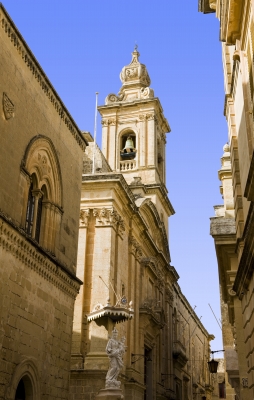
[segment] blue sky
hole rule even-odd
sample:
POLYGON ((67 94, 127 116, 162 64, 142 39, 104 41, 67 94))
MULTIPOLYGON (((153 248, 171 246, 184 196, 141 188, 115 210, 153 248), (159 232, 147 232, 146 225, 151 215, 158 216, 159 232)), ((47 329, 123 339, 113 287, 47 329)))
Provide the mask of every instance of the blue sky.
MULTIPOLYGON (((222 348, 221 332, 208 305, 210 303, 217 317, 220 318, 219 294, 217 264, 213 241, 209 234, 209 217, 214 216, 213 205, 222 204, 217 171, 220 167, 223 146, 227 141, 227 126, 223 114, 224 96, 221 54, 221 45, 219 41, 219 23, 214 14, 204 15, 197 12, 198 0, 175 1, 171 0, 107 0, 74 0, 70 2, 66 0, 4 0, 3 4, 61 98, 80 128, 93 132, 95 99, 95 91, 99 92, 99 105, 104 104, 104 100, 109 93, 117 93, 121 85, 119 74, 123 66, 130 62, 133 49, 136 41, 140 55, 140 61, 146 65, 152 81, 151 86, 160 100, 172 131, 167 137, 167 185, 169 196, 176 213, 169 221, 171 259, 180 276, 179 283, 184 294, 197 313, 207 330, 216 336, 211 349, 217 350, 222 348)), ((98 143, 101 139, 101 127, 99 123, 98 128, 98 143)))

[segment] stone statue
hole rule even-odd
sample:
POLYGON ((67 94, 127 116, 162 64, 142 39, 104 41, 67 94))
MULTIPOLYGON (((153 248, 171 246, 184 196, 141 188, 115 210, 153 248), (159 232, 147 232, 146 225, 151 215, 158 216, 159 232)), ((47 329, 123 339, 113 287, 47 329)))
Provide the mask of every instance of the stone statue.
POLYGON ((117 380, 120 371, 123 367, 123 357, 125 350, 125 337, 122 337, 120 341, 117 340, 118 332, 116 328, 112 332, 112 336, 109 340, 106 347, 106 352, 109 358, 109 369, 106 376, 106 388, 120 388, 121 382, 117 380))

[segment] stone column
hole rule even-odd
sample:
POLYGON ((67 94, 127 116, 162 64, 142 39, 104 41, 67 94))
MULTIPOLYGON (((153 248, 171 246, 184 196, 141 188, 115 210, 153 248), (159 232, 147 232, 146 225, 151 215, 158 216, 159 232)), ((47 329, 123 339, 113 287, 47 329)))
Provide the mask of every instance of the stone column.
POLYGON ((107 146, 106 154, 108 155, 106 157, 109 164, 113 171, 115 171, 117 167, 116 164, 116 158, 117 160, 116 151, 119 146, 117 145, 116 147, 116 142, 118 139, 116 136, 116 119, 114 118, 109 118, 107 121, 108 125, 107 136, 107 144, 103 146, 105 147, 107 146))
MULTIPOLYGON (((116 300, 112 289, 110 283, 114 286, 114 281, 111 279, 114 278, 115 262, 115 252, 116 230, 112 215, 112 208, 109 209, 103 208, 101 209, 93 209, 93 213, 95 220, 95 228, 93 254, 93 259, 89 268, 90 274, 90 280, 91 288, 97 288, 97 290, 90 290, 91 296, 87 301, 86 308, 87 312, 91 312, 96 305, 100 304, 105 306, 109 298, 112 306, 116 300)), ((87 354, 85 360, 85 369, 94 369, 107 370, 108 364, 108 359, 106 355, 105 350, 108 339, 108 332, 112 330, 114 324, 107 318, 100 320, 100 324, 93 320, 88 326, 89 331, 87 339, 89 343, 87 349, 87 354)))
POLYGON ((147 114, 147 166, 155 166, 155 153, 156 149, 155 136, 155 118, 154 114, 147 114))
POLYGON ((139 124, 140 128, 139 141, 138 145, 139 147, 139 165, 136 167, 146 167, 146 163, 147 147, 146 129, 147 125, 146 118, 144 114, 139 115, 139 117, 140 122, 139 124))
POLYGON ((39 189, 36 189, 32 191, 32 195, 33 195, 35 199, 34 208, 33 219, 32 234, 32 238, 35 238, 36 228, 37 223, 38 205, 39 199, 43 196, 43 192, 39 189))
MULTIPOLYGON (((83 308, 84 298, 84 291, 86 291, 86 286, 84 289, 84 285, 81 285, 79 293, 76 298, 74 307, 73 326, 72 344, 71 357, 71 369, 82 369, 84 362, 84 355, 82 350, 83 335, 83 331, 82 327, 84 322, 83 308)), ((78 246, 77 267, 76 276, 80 279, 86 284, 85 279, 85 263, 87 248, 87 234, 89 223, 90 213, 90 209, 80 209, 80 220, 79 235, 78 246)))

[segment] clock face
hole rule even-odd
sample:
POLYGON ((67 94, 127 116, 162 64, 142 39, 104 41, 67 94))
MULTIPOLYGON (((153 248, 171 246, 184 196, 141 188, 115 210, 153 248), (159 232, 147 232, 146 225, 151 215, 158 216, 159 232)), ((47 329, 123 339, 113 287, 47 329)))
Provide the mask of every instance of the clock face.
POLYGON ((127 304, 127 300, 125 296, 124 295, 121 299, 121 303, 122 305, 126 305, 127 304))

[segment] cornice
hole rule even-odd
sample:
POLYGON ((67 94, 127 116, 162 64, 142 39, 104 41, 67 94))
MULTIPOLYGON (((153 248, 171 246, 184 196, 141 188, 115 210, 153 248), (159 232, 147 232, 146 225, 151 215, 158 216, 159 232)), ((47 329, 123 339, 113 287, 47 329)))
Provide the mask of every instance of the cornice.
MULTIPOLYGON (((160 258, 163 264, 168 265, 170 258, 169 251, 166 250, 165 254, 158 248, 148 230, 145 222, 138 208, 135 203, 136 199, 128 185, 122 174, 110 173, 104 174, 97 173, 99 174, 84 174, 82 177, 82 184, 91 183, 99 185, 109 185, 110 181, 119 184, 124 191, 126 195, 129 200, 129 205, 128 205, 131 209, 134 217, 138 218, 137 224, 141 230, 142 241, 146 240, 146 245, 151 253, 156 256, 160 258)), ((167 240, 166 232, 164 227, 164 230, 162 233, 164 240, 167 240)), ((93 208, 88 204, 81 204, 87 208, 93 208)), ((150 208, 153 207, 155 208, 154 204, 151 202, 150 208)), ((168 240, 167 242, 167 250, 168 248, 168 240)), ((162 230, 163 227, 159 226, 162 230)))
POLYGON ((152 193, 155 191, 159 191, 159 193, 160 193, 164 203, 166 204, 166 207, 169 211, 170 215, 174 215, 175 213, 175 211, 168 197, 168 192, 164 184, 151 184, 149 185, 145 185, 146 189, 147 189, 147 193, 152 193))
POLYGON ((114 109, 114 114, 118 113, 119 108, 120 109, 124 109, 132 107, 132 108, 137 107, 137 111, 139 114, 142 108, 142 112, 145 112, 144 104, 155 104, 157 109, 155 115, 161 119, 161 123, 164 127, 164 133, 167 133, 172 132, 167 120, 163 114, 163 109, 161 105, 160 101, 158 97, 153 97, 155 98, 147 99, 140 99, 122 102, 119 102, 111 104, 106 105, 98 106, 98 110, 102 116, 101 110, 102 111, 112 112, 114 109))
POLYGON ((133 206, 136 210, 137 208, 135 204, 135 198, 127 183, 122 174, 113 173, 109 172, 110 173, 84 174, 82 176, 82 183, 95 181, 93 182, 101 182, 106 185, 108 181, 114 181, 120 183, 125 192, 126 196, 129 198, 131 203, 133 203, 133 206))
POLYGON ((41 247, 20 228, 16 226, 12 219, 0 210, 0 247, 9 252, 27 266, 35 271, 45 279, 51 282, 55 286, 66 293, 74 299, 78 293, 82 281, 77 278, 75 274, 70 271, 58 260, 41 247))
POLYGON ((234 218, 216 217, 211 217, 210 220, 210 235, 214 237, 221 236, 225 236, 234 237, 235 239, 236 231, 235 220, 234 218))
POLYGON ((58 114, 65 124, 80 147, 85 150, 87 144, 88 144, 75 122, 60 98, 38 62, 31 51, 20 33, 13 22, 5 9, 0 2, 0 13, 1 27, 5 32, 6 36, 15 48, 26 66, 37 81, 41 89, 52 104, 58 114))

